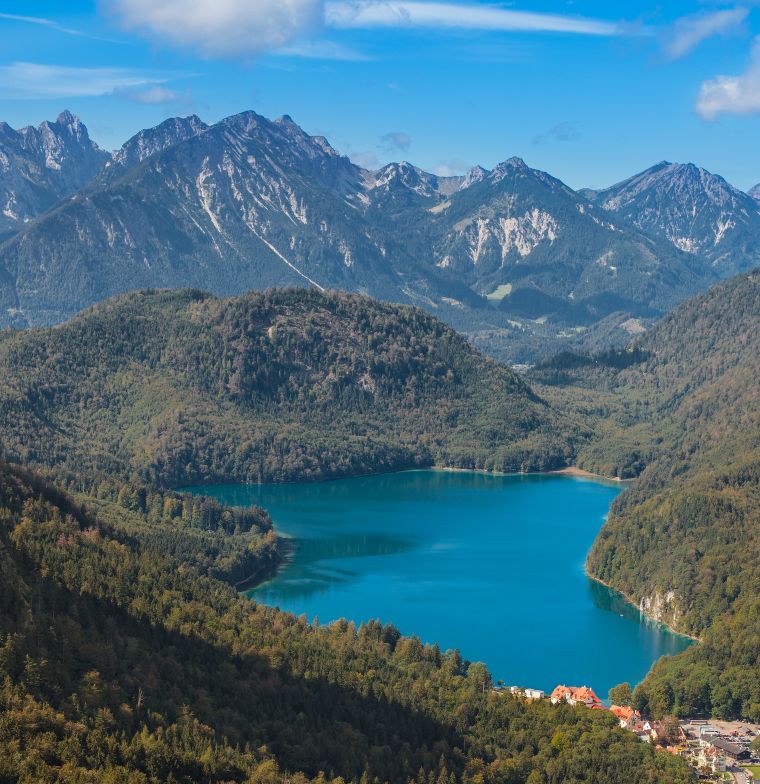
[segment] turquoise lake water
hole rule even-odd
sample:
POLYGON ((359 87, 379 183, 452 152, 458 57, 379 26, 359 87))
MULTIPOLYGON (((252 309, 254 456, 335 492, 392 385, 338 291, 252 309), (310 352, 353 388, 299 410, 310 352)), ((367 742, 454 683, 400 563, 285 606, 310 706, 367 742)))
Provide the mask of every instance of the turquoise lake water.
POLYGON ((466 659, 485 661, 495 678, 513 684, 549 690, 559 683, 592 686, 603 699, 610 687, 622 681, 639 682, 657 657, 682 651, 689 642, 648 621, 615 594, 584 576, 584 559, 614 499, 621 490, 619 485, 563 476, 498 476, 461 472, 413 471, 320 483, 204 487, 194 489, 235 505, 257 504, 271 512, 277 531, 294 538, 292 557, 273 580, 249 592, 255 600, 325 623, 342 617, 357 622, 377 618, 444 648, 458 648, 466 659))

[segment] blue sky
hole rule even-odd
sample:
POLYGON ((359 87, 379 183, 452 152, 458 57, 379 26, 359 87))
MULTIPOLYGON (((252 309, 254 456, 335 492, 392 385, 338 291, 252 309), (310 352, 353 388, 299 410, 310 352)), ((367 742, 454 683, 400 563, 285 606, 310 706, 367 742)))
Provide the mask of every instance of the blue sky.
POLYGON ((746 189, 760 180, 760 3, 662 2, 639 0, 618 4, 590 0, 503 3, 406 0, 118 0, 48 2, 29 0, 4 0, 0 5, 0 118, 17 127, 54 117, 65 107, 80 115, 101 147, 115 148, 137 131, 170 116, 197 113, 208 123, 249 108, 272 118, 287 112, 309 132, 326 135, 335 147, 368 167, 403 158, 432 171, 457 173, 476 163, 489 167, 515 154, 577 187, 609 185, 663 159, 695 162, 746 189))

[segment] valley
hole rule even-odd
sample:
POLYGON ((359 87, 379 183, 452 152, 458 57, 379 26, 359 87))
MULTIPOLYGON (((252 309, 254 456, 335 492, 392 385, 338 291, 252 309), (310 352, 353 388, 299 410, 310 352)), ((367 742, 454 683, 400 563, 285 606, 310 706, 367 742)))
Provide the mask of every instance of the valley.
POLYGON ((208 125, 195 115, 170 119, 137 134, 115 153, 103 153, 74 114, 22 131, 0 128, 0 189, 5 205, 0 251, 0 778, 14 782, 64 781, 165 782, 484 784, 680 784, 694 779, 684 760, 643 743, 607 712, 505 693, 496 682, 510 680, 548 692, 556 682, 587 682, 603 692, 623 680, 634 687, 625 707, 667 724, 674 716, 760 721, 759 417, 758 358, 760 211, 755 198, 697 166, 662 163, 609 189, 577 191, 516 157, 457 176, 431 174, 406 162, 364 169, 285 115, 274 121, 248 110, 208 125), (593 482, 583 472, 629 481, 593 482))

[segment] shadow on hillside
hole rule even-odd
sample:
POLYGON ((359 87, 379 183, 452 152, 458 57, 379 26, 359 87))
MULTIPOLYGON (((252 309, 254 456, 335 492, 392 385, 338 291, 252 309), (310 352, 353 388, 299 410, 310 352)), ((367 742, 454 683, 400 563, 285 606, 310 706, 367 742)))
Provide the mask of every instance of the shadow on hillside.
MULTIPOLYGON (((218 739, 253 748, 266 746, 282 767, 315 775, 320 771, 350 779, 360 777, 366 766, 383 780, 402 781, 415 776, 420 767, 435 768, 444 749, 463 746, 453 729, 381 695, 366 696, 321 677, 293 677, 254 651, 238 657, 223 647, 204 642, 191 627, 184 633, 168 631, 158 623, 139 619, 108 602, 69 591, 29 570, 27 563, 25 579, 35 587, 35 622, 27 637, 35 658, 48 658, 54 671, 51 686, 38 689, 42 696, 56 706, 80 689, 83 674, 98 670, 102 687, 84 697, 88 710, 94 713, 98 707, 109 707, 116 716, 122 715, 125 702, 133 708, 132 718, 118 722, 128 734, 138 730, 142 721, 153 724, 152 712, 174 721, 188 710, 200 721, 214 728, 218 739), (138 716, 137 693, 143 694, 138 716)), ((256 624, 259 648, 279 635, 292 639, 287 645, 290 658, 330 672, 333 654, 312 644, 309 651, 297 639, 311 636, 302 630, 296 635, 287 632, 288 616, 256 624)))

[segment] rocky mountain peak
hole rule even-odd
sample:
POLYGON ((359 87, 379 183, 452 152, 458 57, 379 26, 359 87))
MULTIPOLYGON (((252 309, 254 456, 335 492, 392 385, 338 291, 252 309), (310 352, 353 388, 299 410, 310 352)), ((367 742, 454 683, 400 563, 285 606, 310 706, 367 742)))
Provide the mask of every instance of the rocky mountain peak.
POLYGON ((760 214, 755 200, 728 183, 724 178, 692 163, 673 163, 664 161, 608 189, 592 193, 588 196, 607 210, 617 214, 647 233, 666 239, 682 251, 702 256, 725 274, 731 274, 751 268, 760 262, 760 214))
POLYGON ((100 179, 112 179, 157 153, 203 132, 208 127, 196 114, 185 117, 176 117, 167 119, 154 128, 142 130, 129 139, 121 148, 115 152, 101 174, 100 179))
POLYGON ((474 184, 482 181, 489 175, 489 171, 478 164, 467 171, 460 185, 460 190, 466 189, 474 184))
POLYGON ((374 173, 373 188, 382 189, 402 188, 410 190, 423 197, 432 197, 438 194, 438 178, 434 175, 423 170, 406 161, 389 163, 374 173))
POLYGON ((60 126, 65 126, 78 128, 83 125, 79 117, 68 110, 65 110, 60 113, 56 119, 56 124, 60 126))
POLYGON ((13 231, 54 204, 60 199, 77 191, 90 181, 109 158, 109 154, 98 147, 90 138, 85 124, 69 111, 64 111, 53 121, 44 121, 38 127, 28 126, 16 131, 4 122, 0 128, 0 233, 13 231))

